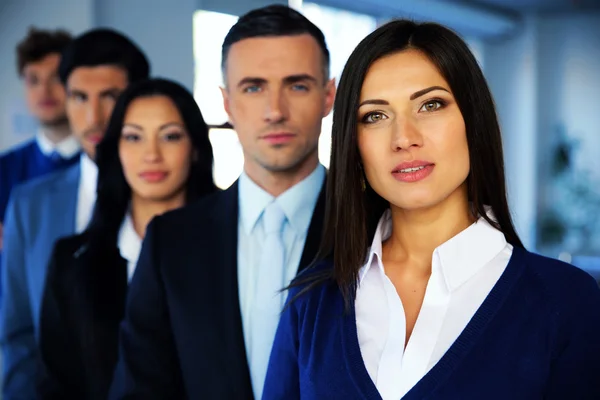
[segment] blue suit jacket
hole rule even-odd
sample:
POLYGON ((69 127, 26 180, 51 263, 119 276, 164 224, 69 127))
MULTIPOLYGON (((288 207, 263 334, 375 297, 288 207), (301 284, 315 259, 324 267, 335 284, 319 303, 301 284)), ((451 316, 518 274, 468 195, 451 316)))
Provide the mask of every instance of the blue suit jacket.
POLYGON ((4 361, 3 376, 3 399, 35 399, 35 386, 41 370, 37 341, 39 334, 39 316, 48 262, 55 242, 59 238, 73 234, 75 230, 76 210, 80 171, 80 166, 77 164, 67 169, 29 181, 14 189, 7 208, 4 229, 4 249, 2 255, 2 303, 0 314, 0 344, 2 348, 4 361))

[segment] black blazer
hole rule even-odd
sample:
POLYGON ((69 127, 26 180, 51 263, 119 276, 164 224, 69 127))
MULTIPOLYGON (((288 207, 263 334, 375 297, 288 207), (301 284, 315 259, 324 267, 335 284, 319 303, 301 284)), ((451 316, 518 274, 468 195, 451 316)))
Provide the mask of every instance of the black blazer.
MULTIPOLYGON (((246 354, 239 303, 237 274, 238 202, 238 182, 227 190, 205 198, 192 205, 157 218, 149 225, 134 278, 130 286, 125 319, 121 327, 119 359, 109 399, 192 399, 221 400, 252 399, 253 395, 246 354)), ((313 261, 320 242, 325 204, 325 190, 322 189, 312 218, 299 268, 303 269, 313 261)))
POLYGON ((39 397, 43 399, 106 399, 117 359, 118 347, 118 327, 124 315, 125 302, 128 285, 127 274, 127 262, 122 258, 116 245, 90 244, 85 234, 60 239, 56 244, 50 261, 41 309, 40 330, 40 349, 44 372, 38 387, 39 397))

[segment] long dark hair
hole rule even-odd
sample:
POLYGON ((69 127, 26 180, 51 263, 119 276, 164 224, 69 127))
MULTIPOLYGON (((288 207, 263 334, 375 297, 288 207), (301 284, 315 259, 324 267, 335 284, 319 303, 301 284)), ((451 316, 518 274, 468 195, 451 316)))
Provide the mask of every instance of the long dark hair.
POLYGON ((131 198, 131 189, 125 178, 119 155, 119 146, 124 119, 129 105, 137 98, 160 95, 170 98, 180 113, 191 141, 193 149, 197 156, 193 159, 188 179, 186 183, 186 203, 191 202, 202 196, 218 190, 214 182, 212 173, 213 165, 213 152, 208 133, 208 127, 191 93, 179 84, 165 79, 149 79, 130 85, 119 97, 114 108, 105 136, 96 149, 96 163, 98 167, 97 199, 92 218, 87 230, 93 239, 98 239, 106 243, 116 244, 120 227, 128 209, 131 198))
POLYGON ((362 184, 366 181, 361 165, 361 159, 357 144, 357 113, 362 86, 367 72, 372 63, 385 56, 409 49, 419 50, 428 57, 448 83, 454 95, 465 122, 470 161, 470 170, 467 180, 468 198, 474 214, 481 216, 503 233, 507 241, 514 246, 524 248, 512 223, 507 200, 501 134, 492 97, 480 67, 465 42, 456 34, 443 26, 433 23, 417 23, 406 20, 397 20, 380 27, 361 41, 350 57, 342 73, 334 106, 331 159, 327 185, 327 196, 323 238, 317 259, 332 259, 334 270, 324 271, 317 275, 301 277, 295 284, 310 282, 306 290, 326 279, 333 279, 340 289, 348 307, 355 295, 359 269, 363 266, 379 219, 390 205, 367 184, 363 192, 362 184), (497 221, 488 217, 483 205, 490 206, 497 221))

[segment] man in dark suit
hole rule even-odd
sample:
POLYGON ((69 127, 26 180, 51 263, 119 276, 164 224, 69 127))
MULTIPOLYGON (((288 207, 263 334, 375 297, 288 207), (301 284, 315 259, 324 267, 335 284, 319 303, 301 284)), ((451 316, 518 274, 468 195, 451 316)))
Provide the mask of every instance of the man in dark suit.
POLYGON ((148 228, 135 274, 130 287, 125 319, 121 327, 119 360, 111 390, 111 399, 145 399, 243 399, 260 398, 274 334, 284 297, 276 292, 287 285, 299 270, 311 263, 319 244, 324 210, 324 190, 325 170, 318 160, 318 144, 322 119, 331 111, 336 85, 328 77, 329 56, 322 32, 302 15, 288 7, 277 5, 254 10, 241 17, 229 32, 223 44, 222 63, 225 86, 222 90, 225 108, 238 135, 244 152, 244 171, 237 182, 225 191, 205 198, 185 208, 156 218, 148 228))

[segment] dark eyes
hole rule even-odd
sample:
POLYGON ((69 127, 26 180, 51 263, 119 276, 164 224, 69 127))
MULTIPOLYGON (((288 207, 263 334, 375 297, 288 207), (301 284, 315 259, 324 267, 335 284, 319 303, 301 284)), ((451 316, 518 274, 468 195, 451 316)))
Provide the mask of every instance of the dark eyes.
MULTIPOLYGON (((180 132, 172 132, 161 135, 161 139, 167 142, 173 142, 181 140, 184 136, 184 134, 180 132)), ((123 133, 121 138, 125 141, 130 142, 137 142, 142 139, 140 134, 134 133, 123 133)))
POLYGON ((125 141, 132 142, 136 142, 140 140, 140 135, 131 133, 125 133, 123 134, 122 135, 122 139, 125 141))

